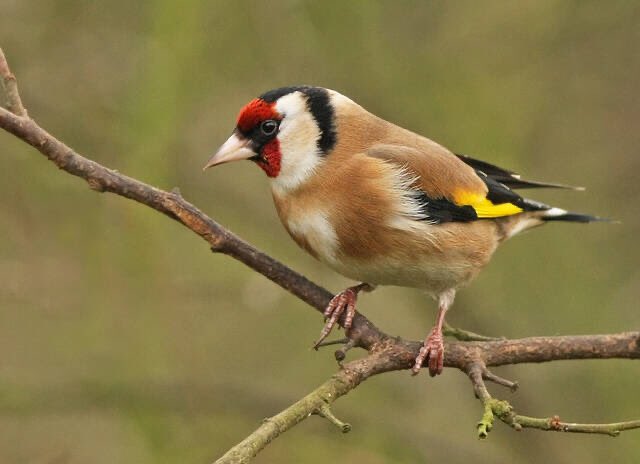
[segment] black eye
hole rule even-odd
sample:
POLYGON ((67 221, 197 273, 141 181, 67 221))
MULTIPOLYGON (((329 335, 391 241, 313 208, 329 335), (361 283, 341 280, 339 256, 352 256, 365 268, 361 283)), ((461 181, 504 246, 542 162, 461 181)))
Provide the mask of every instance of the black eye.
POLYGON ((271 136, 276 132, 278 128, 278 124, 277 121, 273 120, 266 120, 261 123, 260 128, 262 133, 266 136, 271 136))

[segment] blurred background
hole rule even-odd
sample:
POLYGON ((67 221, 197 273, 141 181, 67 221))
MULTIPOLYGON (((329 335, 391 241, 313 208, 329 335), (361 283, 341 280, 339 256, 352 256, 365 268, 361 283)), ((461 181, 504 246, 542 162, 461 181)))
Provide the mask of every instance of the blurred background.
MULTIPOLYGON (((447 147, 525 173, 529 178, 587 186, 587 192, 531 191, 530 196, 567 208, 617 218, 622 224, 549 225, 506 243, 478 279, 459 295, 449 323, 489 335, 509 336, 618 332, 639 328, 640 134, 640 3, 633 1, 424 2, 322 1, 239 2, 235 1, 54 1, 0 0, 0 42, 19 81, 26 106, 41 125, 85 156, 166 190, 178 186, 186 198, 248 241, 335 292, 351 283, 299 251, 278 222, 263 172, 246 162, 201 173, 202 165, 232 129, 239 108, 264 90, 290 84, 314 84, 339 90, 378 115, 434 139, 447 147)), ((0 135, 0 461, 22 463, 202 463, 212 461, 274 414, 326 380, 336 369, 331 350, 315 352, 309 348, 321 329, 321 317, 275 285, 227 257, 212 255, 203 241, 166 217, 122 198, 88 190, 84 182, 59 171, 35 151, 5 133, 0 135)), ((498 423, 487 441, 479 441, 474 430, 482 411, 464 374, 448 369, 439 379, 393 372, 370 380, 335 405, 335 413, 355 426, 346 436, 325 421, 313 417, 274 442, 255 461, 259 463, 305 462, 446 463, 633 462, 640 456, 640 432, 628 432, 617 438, 511 430, 498 423)), ((522 384, 516 394, 491 386, 493 393, 512 402, 521 414, 540 416, 556 414, 570 421, 607 422, 640 417, 639 362, 589 361, 515 366, 496 371, 522 384)), ((360 309, 386 332, 420 340, 432 325, 435 305, 417 290, 383 288, 361 299, 360 309)))

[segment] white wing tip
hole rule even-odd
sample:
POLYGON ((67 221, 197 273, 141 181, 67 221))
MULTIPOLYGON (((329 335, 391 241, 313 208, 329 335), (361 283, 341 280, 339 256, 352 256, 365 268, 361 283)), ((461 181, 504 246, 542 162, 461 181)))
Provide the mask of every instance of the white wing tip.
POLYGON ((545 212, 544 216, 549 217, 556 217, 561 216, 568 213, 568 211, 560 208, 554 207, 553 207, 546 211, 545 212))

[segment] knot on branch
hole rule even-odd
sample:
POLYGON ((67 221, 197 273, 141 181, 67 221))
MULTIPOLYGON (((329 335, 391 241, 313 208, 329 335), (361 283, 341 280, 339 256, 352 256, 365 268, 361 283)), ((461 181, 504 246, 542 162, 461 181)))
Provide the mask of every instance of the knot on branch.
POLYGON ((96 178, 90 178, 86 180, 88 185, 90 189, 98 192, 101 193, 105 192, 106 189, 102 181, 96 178))
POLYGON ((555 430, 562 430, 562 424, 558 415, 553 415, 549 420, 549 428, 555 430))
POLYGON ((207 237, 207 241, 209 241, 210 245, 210 250, 214 253, 221 253, 226 254, 227 250, 228 250, 226 241, 218 236, 211 235, 207 237))

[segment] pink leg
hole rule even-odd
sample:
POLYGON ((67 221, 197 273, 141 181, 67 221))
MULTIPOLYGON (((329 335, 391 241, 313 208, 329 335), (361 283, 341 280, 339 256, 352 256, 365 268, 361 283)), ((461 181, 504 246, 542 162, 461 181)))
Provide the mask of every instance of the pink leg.
POLYGON ((431 377, 441 374, 443 370, 444 350, 442 328, 445 318, 446 313, 453 302, 455 294, 455 290, 450 290, 440 295, 439 300, 439 308, 435 325, 425 340, 423 345, 420 350, 412 369, 413 375, 418 374, 425 360, 428 356, 428 363, 429 373, 431 377))
POLYGON ((342 314, 346 312, 344 323, 345 332, 348 332, 351 327, 356 310, 355 308, 359 291, 372 291, 374 287, 366 283, 362 283, 348 288, 334 296, 327 306, 324 312, 325 321, 327 321, 321 332, 319 339, 314 343, 314 349, 327 337, 342 314))

